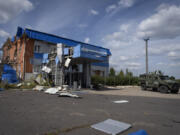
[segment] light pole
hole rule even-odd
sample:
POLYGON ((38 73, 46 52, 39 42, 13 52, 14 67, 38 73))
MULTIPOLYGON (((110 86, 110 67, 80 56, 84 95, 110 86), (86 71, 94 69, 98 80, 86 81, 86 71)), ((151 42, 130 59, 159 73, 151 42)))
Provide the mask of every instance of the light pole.
POLYGON ((146 38, 144 39, 145 43, 146 55, 146 76, 148 73, 148 42, 149 38, 146 38))

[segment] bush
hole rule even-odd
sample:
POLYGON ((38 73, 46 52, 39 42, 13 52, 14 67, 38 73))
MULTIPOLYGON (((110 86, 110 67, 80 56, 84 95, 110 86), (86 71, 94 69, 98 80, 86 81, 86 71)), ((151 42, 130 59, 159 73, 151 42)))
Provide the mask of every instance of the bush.
POLYGON ((105 81, 104 80, 106 79, 100 76, 96 75, 91 77, 91 82, 93 85, 104 84, 105 81))

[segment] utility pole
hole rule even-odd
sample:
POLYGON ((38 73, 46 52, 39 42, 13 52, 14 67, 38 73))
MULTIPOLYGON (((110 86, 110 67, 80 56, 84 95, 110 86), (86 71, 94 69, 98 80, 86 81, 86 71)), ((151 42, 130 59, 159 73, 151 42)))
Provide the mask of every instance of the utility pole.
POLYGON ((148 73, 148 42, 149 38, 145 38, 144 40, 145 42, 146 54, 146 76, 148 73))

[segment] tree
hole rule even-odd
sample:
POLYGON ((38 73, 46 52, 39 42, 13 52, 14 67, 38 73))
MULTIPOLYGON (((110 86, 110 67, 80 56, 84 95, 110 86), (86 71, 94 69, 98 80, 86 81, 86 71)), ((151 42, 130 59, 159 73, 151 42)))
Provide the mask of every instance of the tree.
POLYGON ((130 77, 134 76, 132 75, 134 74, 127 69, 126 70, 126 76, 130 77))
POLYGON ((120 77, 124 77, 124 73, 123 70, 120 70, 119 74, 117 75, 120 77))
POLYGON ((175 80, 175 77, 173 76, 170 77, 171 80, 175 80))
POLYGON ((111 67, 110 70, 109 76, 114 77, 115 75, 115 71, 113 67, 111 67))
POLYGON ((158 74, 160 75, 164 75, 164 73, 160 70, 158 70, 158 74))

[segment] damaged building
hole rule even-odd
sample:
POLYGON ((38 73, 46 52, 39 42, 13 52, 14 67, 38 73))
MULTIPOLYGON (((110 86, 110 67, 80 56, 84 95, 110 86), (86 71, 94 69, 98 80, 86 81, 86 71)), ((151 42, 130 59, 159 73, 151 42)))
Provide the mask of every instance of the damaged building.
POLYGON ((29 80, 37 75, 42 72, 43 66, 48 66, 51 70, 51 77, 57 86, 59 84, 58 80, 62 79, 60 70, 62 59, 57 55, 60 53, 62 54, 65 66, 62 71, 64 74, 64 78, 63 80, 65 84, 72 85, 75 81, 79 85, 83 87, 89 87, 91 83, 91 75, 99 75, 104 77, 108 75, 109 67, 109 57, 111 53, 109 49, 98 46, 85 43, 69 39, 54 35, 37 31, 30 29, 18 27, 16 35, 12 38, 8 38, 6 42, 4 43, 2 48, 3 52, 3 56, 2 61, 3 63, 11 65, 16 72, 19 79, 25 80, 29 80))

